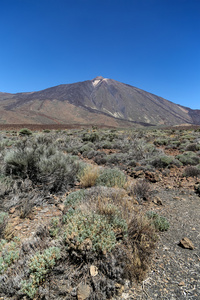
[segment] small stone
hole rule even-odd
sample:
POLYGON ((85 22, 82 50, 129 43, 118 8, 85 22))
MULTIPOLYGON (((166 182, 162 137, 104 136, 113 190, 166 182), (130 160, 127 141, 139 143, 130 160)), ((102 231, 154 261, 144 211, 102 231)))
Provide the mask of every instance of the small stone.
POLYGON ((121 299, 131 299, 129 297, 131 296, 127 293, 122 293, 121 297, 123 298, 121 299))
POLYGON ((91 291, 90 288, 91 287, 87 284, 80 283, 78 286, 77 293, 77 299, 79 300, 83 300, 87 299, 90 295, 91 291))
POLYGON ((71 291, 71 296, 75 297, 77 294, 76 288, 73 288, 71 291))
POLYGON ((9 213, 12 214, 15 212, 15 207, 11 207, 13 208, 10 208, 9 213))
POLYGON ((190 239, 186 237, 184 237, 179 243, 179 245, 186 249, 188 249, 193 250, 194 248, 194 246, 190 239))
POLYGON ((98 268, 96 266, 92 265, 90 267, 90 275, 94 277, 95 276, 98 274, 98 268))
POLYGON ((157 205, 163 205, 163 203, 161 199, 157 196, 153 199, 153 203, 155 203, 157 205))
POLYGON ((177 285, 180 286, 185 286, 185 285, 184 281, 182 281, 177 285))
POLYGON ((63 204, 58 204, 58 206, 57 206, 60 211, 64 211, 65 207, 65 205, 63 204))

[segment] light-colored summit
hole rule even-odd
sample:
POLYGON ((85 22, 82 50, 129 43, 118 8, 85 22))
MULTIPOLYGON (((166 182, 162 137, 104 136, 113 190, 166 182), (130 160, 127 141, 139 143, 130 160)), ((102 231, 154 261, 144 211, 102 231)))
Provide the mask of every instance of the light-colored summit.
POLYGON ((92 80, 92 83, 94 87, 98 85, 100 81, 101 82, 104 78, 102 76, 98 76, 92 80))

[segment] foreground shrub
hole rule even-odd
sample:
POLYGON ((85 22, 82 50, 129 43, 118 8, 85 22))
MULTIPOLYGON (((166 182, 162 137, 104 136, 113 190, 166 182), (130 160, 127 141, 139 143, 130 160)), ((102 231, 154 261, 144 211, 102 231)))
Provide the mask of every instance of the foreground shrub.
POLYGON ((16 243, 12 241, 8 243, 6 240, 1 240, 0 243, 0 249, 1 253, 0 260, 0 274, 4 273, 19 257, 19 250, 16 243))
POLYGON ((169 228, 169 224, 168 220, 164 217, 163 216, 159 216, 156 212, 152 211, 150 211, 146 213, 147 216, 152 222, 156 229, 156 230, 161 231, 167 231, 169 228))
POLYGON ((21 286, 21 291, 32 299, 34 298, 37 292, 40 283, 44 281, 46 274, 50 272, 50 271, 56 263, 56 261, 60 259, 61 255, 60 253, 60 249, 57 247, 52 247, 47 249, 41 254, 38 252, 32 257, 29 264, 29 268, 30 278, 27 282, 27 280, 22 281, 21 286))
MULTIPOLYGON (((155 232, 155 230, 151 223, 145 216, 141 215, 135 215, 130 222, 128 228, 128 239, 132 249, 132 252, 129 265, 127 267, 131 278, 134 278, 139 281, 143 280, 148 269, 150 265, 150 262, 153 251, 155 248, 157 238, 155 232)), ((130 252, 127 254, 130 255, 130 252)))
POLYGON ((5 155, 4 160, 4 171, 6 175, 10 175, 19 178, 28 178, 35 184, 41 183, 44 188, 52 192, 57 192, 63 188, 73 184, 76 179, 76 175, 79 169, 79 165, 74 157, 65 154, 50 145, 39 145, 33 141, 28 143, 26 139, 20 144, 18 145, 16 149, 11 150, 5 155))
POLYGON ((64 239, 69 249, 84 250, 91 250, 99 252, 109 252, 115 247, 116 243, 116 238, 115 233, 113 228, 113 224, 110 224, 107 219, 103 216, 93 213, 85 213, 77 209, 75 210, 69 210, 67 214, 65 215, 64 220, 66 224, 65 228, 64 239))
POLYGON ((118 186, 119 187, 123 187, 126 182, 126 177, 124 173, 118 169, 104 169, 100 174, 96 181, 96 184, 99 185, 110 187, 118 186))

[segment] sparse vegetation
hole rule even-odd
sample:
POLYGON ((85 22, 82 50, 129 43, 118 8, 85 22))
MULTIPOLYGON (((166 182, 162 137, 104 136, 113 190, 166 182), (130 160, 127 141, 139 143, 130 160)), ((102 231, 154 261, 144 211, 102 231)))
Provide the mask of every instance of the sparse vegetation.
MULTIPOLYGON (((48 297, 64 299, 78 298, 79 287, 84 281, 90 291, 89 299, 110 299, 116 295, 120 298, 126 282, 130 287, 133 281, 140 282, 144 280, 156 248, 159 235, 165 236, 168 229, 167 237, 173 234, 174 226, 170 225, 174 207, 181 207, 189 195, 188 201, 199 200, 200 190, 199 176, 200 170, 199 131, 195 130, 188 131, 176 129, 147 128, 140 130, 135 128, 118 130, 90 128, 77 130, 45 130, 27 135, 9 131, 0 135, 0 239, 0 296, 6 299, 11 299, 17 295, 18 298, 36 299, 48 297), (168 215, 168 205, 175 205, 168 215), (91 276, 91 267, 95 275, 91 276)), ((196 229, 191 232, 197 232, 198 224, 192 226, 196 229)))

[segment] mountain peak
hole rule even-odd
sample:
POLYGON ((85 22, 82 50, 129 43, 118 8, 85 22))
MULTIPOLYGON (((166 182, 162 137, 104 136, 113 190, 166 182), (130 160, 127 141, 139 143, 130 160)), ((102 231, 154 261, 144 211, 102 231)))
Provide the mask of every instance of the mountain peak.
POLYGON ((98 76, 94 78, 93 81, 98 80, 103 80, 105 78, 101 76, 98 76))
POLYGON ((95 88, 100 82, 103 82, 101 81, 105 79, 101 76, 98 76, 92 80, 92 83, 95 88))

